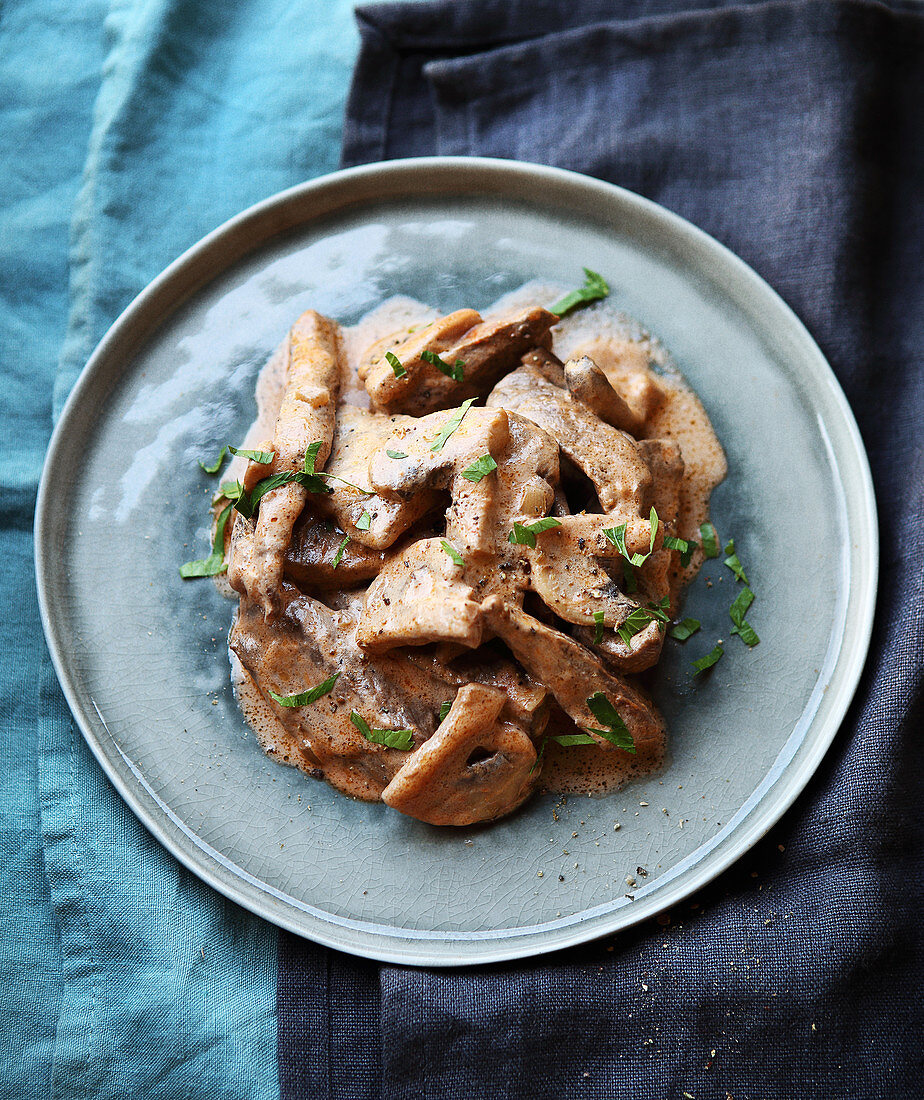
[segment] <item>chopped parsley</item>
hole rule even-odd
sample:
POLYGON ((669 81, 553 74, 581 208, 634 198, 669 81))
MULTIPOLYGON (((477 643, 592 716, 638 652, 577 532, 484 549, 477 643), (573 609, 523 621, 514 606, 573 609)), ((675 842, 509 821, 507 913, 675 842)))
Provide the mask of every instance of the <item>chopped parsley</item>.
POLYGON ((464 566, 464 560, 461 554, 445 539, 441 539, 441 546, 443 550, 449 557, 453 561, 456 566, 464 566))
POLYGON ((462 472, 461 476, 474 483, 480 482, 483 478, 492 472, 497 469, 497 464, 490 454, 485 454, 473 462, 462 472))
POLYGON ((399 379, 406 376, 407 372, 405 368, 397 357, 391 351, 385 352, 385 359, 391 367, 395 377, 399 379))
POLYGON ((441 724, 447 717, 452 706, 452 701, 445 701, 440 705, 439 714, 439 723, 441 724))
POLYGON ((708 558, 716 558, 719 554, 718 534, 713 524, 707 522, 700 525, 701 542, 703 553, 708 558))
POLYGON ((753 593, 747 585, 740 592, 729 609, 729 614, 734 624, 731 633, 739 635, 744 643, 750 647, 757 645, 760 640, 757 634, 746 620, 745 616, 755 598, 753 593))
POLYGON ((687 640, 701 628, 701 624, 698 620, 691 618, 685 618, 680 622, 672 626, 669 632, 672 638, 684 643, 687 640))
POLYGON ((663 544, 666 548, 680 550, 680 558, 681 564, 684 568, 688 566, 698 544, 694 541, 689 541, 673 536, 664 536, 663 544))
POLYGON ((442 449, 446 442, 459 426, 468 410, 474 402, 476 398, 471 398, 463 402, 458 409, 454 410, 451 416, 445 421, 436 438, 431 446, 431 451, 438 451, 442 449))
POLYGON ((730 539, 725 548, 725 552, 728 556, 724 559, 724 563, 734 574, 737 580, 748 586, 748 579, 742 567, 739 559, 735 550, 734 539, 730 539))
POLYGON ((351 711, 350 718, 351 723, 360 731, 366 740, 387 747, 407 751, 413 747, 413 730, 408 729, 394 730, 372 728, 356 711, 351 711))
POLYGON ((632 753, 636 752, 633 737, 613 705, 603 692, 596 692, 586 700, 586 705, 605 729, 588 727, 587 732, 601 736, 616 746, 632 753))
POLYGON ((265 465, 271 462, 275 456, 275 451, 262 451, 239 449, 229 445, 227 449, 231 454, 246 458, 260 464, 265 465))
POLYGON ((221 450, 217 458, 212 465, 206 465, 200 459, 198 463, 203 471, 210 475, 216 474, 220 468, 228 451, 228 447, 226 444, 221 450))
POLYGON ((226 567, 224 563, 224 552, 225 530, 233 506, 230 502, 220 513, 216 524, 211 553, 208 558, 188 562, 182 565, 179 570, 181 577, 185 579, 218 575, 226 571, 226 567))
POLYGON ((283 696, 270 690, 269 694, 276 703, 282 706, 291 708, 311 705, 319 699, 332 691, 339 676, 339 671, 312 689, 300 693, 283 696))
POLYGON ((561 526, 560 520, 551 517, 547 517, 527 524, 514 523, 513 529, 508 536, 508 542, 512 544, 525 545, 532 548, 536 548, 536 535, 550 529, 561 526))
POLYGON ((331 566, 332 569, 336 569, 339 565, 343 557, 344 553, 349 541, 349 536, 344 536, 344 537, 337 550, 331 566))
POLYGON ((699 675, 716 664, 722 656, 724 651, 721 641, 706 655, 692 663, 695 669, 694 675, 699 675))
POLYGON ((426 362, 436 367, 445 375, 457 382, 463 381, 464 361, 458 357, 452 365, 446 363, 439 355, 429 350, 425 350, 420 353, 420 358, 426 362))
POLYGON ((402 452, 389 449, 386 449, 386 455, 390 458, 394 460, 399 460, 407 458, 408 454, 402 452))
POLYGON ((370 529, 372 521, 372 516, 368 511, 364 511, 357 521, 355 525, 358 530, 366 531, 370 529))
POLYGON ((596 740, 589 734, 583 733, 572 734, 551 735, 548 739, 564 747, 569 747, 581 745, 597 744, 596 740))
POLYGON ((628 615, 626 619, 617 629, 617 633, 626 645, 631 645, 632 638, 647 627, 650 622, 656 621, 663 626, 670 620, 667 611, 669 604, 669 597, 665 596, 657 604, 650 604, 646 607, 637 607, 628 615))
POLYGON ((594 644, 598 645, 602 642, 604 634, 604 623, 605 613, 601 609, 593 613, 595 625, 594 644))
POLYGON ((558 301, 549 307, 549 311, 561 317, 581 305, 605 298, 610 293, 608 285, 601 275, 585 267, 585 283, 580 287, 570 292, 558 301))

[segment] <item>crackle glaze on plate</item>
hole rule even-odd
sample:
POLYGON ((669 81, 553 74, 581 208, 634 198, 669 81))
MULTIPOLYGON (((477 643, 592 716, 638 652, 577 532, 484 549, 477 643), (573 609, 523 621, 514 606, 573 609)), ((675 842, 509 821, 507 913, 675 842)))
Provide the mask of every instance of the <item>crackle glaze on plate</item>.
POLYGON ((875 509, 867 463, 850 410, 819 350, 786 305, 742 262, 690 224, 623 190, 564 171, 500 161, 442 159, 398 162, 350 170, 292 189, 242 213, 181 257, 130 306, 101 343, 78 382, 54 435, 40 492, 36 529, 37 574, 45 632, 70 706, 93 752, 133 811, 173 854, 217 890, 272 922, 328 945, 378 959, 429 965, 470 964, 539 954, 618 930, 679 901, 731 864, 777 820, 807 782, 836 732, 856 685, 868 645, 877 573, 875 509), (729 634, 734 579, 718 560, 708 565, 690 591, 684 613, 703 620, 703 631, 684 646, 668 644, 655 691, 671 731, 671 755, 666 770, 605 799, 539 797, 492 827, 457 830, 432 828, 381 806, 357 803, 266 758, 238 712, 230 687, 226 639, 232 608, 208 581, 181 582, 178 565, 207 552, 209 496, 215 484, 196 465, 240 437, 254 415, 254 377, 297 315, 310 306, 350 324, 391 294, 408 294, 446 311, 465 305, 480 308, 530 279, 579 284, 583 264, 606 275, 616 303, 660 337, 701 397, 727 450, 730 476, 713 497, 713 517, 723 539, 733 535, 757 598, 749 616, 762 641, 752 652, 729 634), (727 655, 703 683, 691 682, 689 663, 724 637, 727 655))

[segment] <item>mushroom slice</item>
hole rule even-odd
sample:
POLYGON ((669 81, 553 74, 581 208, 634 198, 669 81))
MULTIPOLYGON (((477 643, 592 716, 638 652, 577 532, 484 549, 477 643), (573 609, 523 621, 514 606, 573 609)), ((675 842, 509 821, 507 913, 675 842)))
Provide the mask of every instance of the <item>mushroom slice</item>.
MULTIPOLYGON (((667 534, 675 529, 679 513, 680 495, 685 466, 679 444, 670 439, 640 440, 639 447, 652 472, 653 478, 652 502, 667 534)), ((641 585, 652 599, 658 601, 667 594, 670 598, 672 614, 676 608, 683 572, 675 552, 656 545, 655 550, 640 569, 641 585)))
POLYGON ((457 405, 467 398, 481 395, 501 376, 515 367, 524 353, 535 346, 551 347, 550 329, 558 319, 546 310, 535 306, 484 321, 472 310, 461 310, 410 335, 405 341, 390 350, 404 372, 400 377, 384 357, 366 370, 365 385, 375 408, 388 412, 402 412, 418 416, 457 405), (422 357, 425 351, 437 355, 452 369, 461 360, 461 379, 453 377, 422 357))
POLYGON ((564 367, 564 376, 567 387, 574 398, 584 403, 603 421, 636 437, 644 430, 644 421, 613 388, 604 372, 587 355, 577 359, 569 360, 564 367))
POLYGON ((369 490, 369 467, 371 458, 390 438, 393 432, 403 426, 413 427, 418 421, 407 417, 389 417, 348 405, 340 405, 330 456, 325 472, 333 476, 327 480, 333 493, 314 495, 313 500, 318 511, 331 517, 353 541, 372 550, 382 550, 392 545, 404 531, 438 504, 436 492, 425 490, 406 499, 393 495, 383 496, 369 490))
POLYGON ((466 469, 483 456, 500 456, 507 443, 509 434, 507 413, 496 409, 468 408, 458 425, 438 448, 434 449, 451 418, 460 412, 438 412, 417 419, 401 417, 386 447, 378 448, 369 463, 368 478, 374 490, 391 498, 412 501, 431 489, 448 489, 453 499, 447 516, 446 536, 462 554, 492 551, 493 545, 490 511, 496 478, 491 474, 474 482, 464 476, 466 469), (405 456, 396 459, 394 453, 405 456))
POLYGON ((653 666, 659 659, 663 645, 664 635, 657 621, 652 621, 642 630, 633 636, 627 645, 617 633, 607 631, 600 643, 595 643, 595 631, 587 627, 580 627, 574 631, 575 638, 585 646, 594 649, 614 672, 622 675, 635 674, 653 666))
POLYGON ((407 760, 382 793, 382 801, 403 813, 434 825, 465 825, 492 820, 514 810, 531 791, 536 752, 532 742, 522 729, 510 722, 498 721, 506 699, 505 692, 480 684, 468 684, 460 689, 446 718, 431 737, 407 760))
POLYGON ((605 337, 598 340, 585 341, 571 352, 575 358, 588 357, 603 371, 613 389, 623 400, 641 426, 640 431, 632 434, 640 435, 645 433, 651 421, 667 399, 667 391, 649 367, 649 350, 644 343, 617 337, 605 337))
POLYGON ((535 369, 554 385, 564 388, 566 383, 563 363, 555 354, 543 347, 538 347, 532 349, 520 358, 522 364, 535 369))
POLYGON ((370 550, 338 530, 328 521, 303 513, 295 528, 284 562, 284 576, 304 590, 353 589, 372 580, 381 569, 385 556, 383 551, 370 550))
POLYGON ((433 538, 416 541, 390 557, 367 591, 356 635, 358 643, 368 652, 382 652, 396 647, 421 645, 436 641, 449 641, 473 648, 480 645, 482 636, 480 605, 472 599, 472 589, 462 578, 462 570, 443 549, 442 540, 433 538))
MULTIPOLYGON (((545 625, 522 610, 506 603, 493 595, 481 605, 486 624, 503 640, 530 675, 548 688, 566 713, 582 728, 596 727, 600 724, 587 705, 588 698, 601 691, 616 709, 637 744, 664 737, 664 723, 652 704, 625 680, 607 670, 601 660, 576 641, 545 625)), ((592 733, 604 749, 614 749, 612 743, 592 733)))
MULTIPOLYGON (((308 446, 315 441, 322 443, 316 458, 316 467, 320 469, 330 453, 340 376, 340 331, 336 323, 310 309, 300 317, 289 333, 286 350, 286 385, 275 427, 273 442, 274 456, 269 473, 295 472, 302 466, 308 446)), ((252 570, 247 574, 248 594, 261 603, 267 616, 271 617, 278 608, 278 591, 282 580, 284 555, 295 523, 304 506, 308 491, 297 483, 291 482, 265 494, 261 500, 254 541, 252 570)))
POLYGON ((501 380, 487 398, 487 406, 494 408, 500 407, 517 412, 531 420, 557 440, 561 449, 593 482, 604 512, 623 511, 638 515, 650 491, 651 474, 633 439, 625 433, 604 423, 584 404, 573 399, 569 393, 554 385, 533 368, 523 365, 501 380))
MULTIPOLYGON (((571 551, 599 558, 616 560, 622 556, 616 545, 605 533, 625 524, 625 542, 628 553, 648 554, 652 548, 651 539, 651 525, 649 520, 619 512, 609 514, 581 513, 576 515, 562 514, 558 509, 555 514, 561 525, 545 534, 543 546, 557 545, 570 547, 571 551)), ((659 524, 654 543, 656 549, 663 545, 663 525, 659 524)))

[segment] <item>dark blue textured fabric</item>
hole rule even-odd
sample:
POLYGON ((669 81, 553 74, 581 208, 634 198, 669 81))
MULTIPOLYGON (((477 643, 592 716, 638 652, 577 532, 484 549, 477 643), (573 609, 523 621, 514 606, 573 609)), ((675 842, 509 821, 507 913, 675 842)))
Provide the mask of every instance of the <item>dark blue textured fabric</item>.
POLYGON ((363 41, 345 129, 343 163, 430 153, 516 157, 576 169, 631 188, 686 216, 744 257, 793 305, 827 354, 856 414, 870 457, 881 516, 882 574, 871 653, 849 717, 809 788, 771 834, 714 885, 658 922, 537 962, 440 973, 336 959, 336 972, 317 973, 307 997, 303 977, 318 967, 318 948, 288 939, 280 959, 279 1004, 283 1097, 348 1095, 336 1082, 366 1080, 353 1094, 397 1100, 486 1097, 681 1098, 732 1100, 917 1097, 922 1091, 921 823, 924 638, 921 552, 924 480, 924 269, 924 10, 918 6, 830 0, 683 8, 673 0, 447 0, 439 3, 365 7, 359 15, 363 41), (331 1045, 329 1037, 350 1014, 380 1028, 380 1042, 331 1045), (310 1060, 323 1063, 324 1090, 309 1091, 297 1071, 310 1060), (287 1039, 310 1019, 329 1038, 299 1047, 287 1039))

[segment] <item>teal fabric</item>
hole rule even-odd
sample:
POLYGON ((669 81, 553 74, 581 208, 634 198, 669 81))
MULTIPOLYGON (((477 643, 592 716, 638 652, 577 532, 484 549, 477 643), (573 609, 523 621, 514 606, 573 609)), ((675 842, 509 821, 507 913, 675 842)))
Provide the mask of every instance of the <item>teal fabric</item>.
POLYGON ((80 369, 109 324, 153 276, 198 238, 251 202, 337 166, 344 98, 357 45, 350 0, 59 0, 0 1, 0 517, 0 667, 3 763, 0 772, 0 888, 3 898, 0 941, 0 1096, 15 1099, 58 1097, 262 1100, 279 1096, 276 1062, 276 931, 215 894, 178 865, 133 818, 95 763, 69 716, 42 639, 33 579, 31 533, 37 484, 52 425, 80 369))

